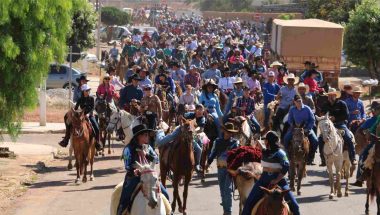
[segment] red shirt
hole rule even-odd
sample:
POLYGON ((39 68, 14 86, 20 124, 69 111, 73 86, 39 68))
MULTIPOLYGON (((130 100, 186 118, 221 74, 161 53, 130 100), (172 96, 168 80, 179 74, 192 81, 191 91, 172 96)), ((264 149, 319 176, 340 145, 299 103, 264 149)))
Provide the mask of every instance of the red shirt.
POLYGON ((310 77, 308 77, 304 79, 304 84, 309 86, 309 91, 314 93, 315 92, 317 91, 320 92, 322 91, 322 88, 319 88, 318 85, 317 81, 316 81, 312 78, 310 77))

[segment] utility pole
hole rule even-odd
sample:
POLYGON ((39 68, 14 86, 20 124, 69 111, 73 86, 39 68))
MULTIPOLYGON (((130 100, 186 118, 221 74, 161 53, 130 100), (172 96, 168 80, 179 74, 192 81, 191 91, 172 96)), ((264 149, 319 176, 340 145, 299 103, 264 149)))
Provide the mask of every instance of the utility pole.
POLYGON ((100 33, 101 17, 101 5, 100 0, 96 0, 96 9, 98 17, 97 28, 96 48, 97 46, 96 50, 96 54, 99 61, 100 57, 100 33))
POLYGON ((45 76, 40 84, 39 100, 40 112, 40 126, 46 126, 46 92, 46 78, 45 76))
POLYGON ((70 48, 69 59, 69 68, 70 66, 69 73, 69 79, 68 77, 69 81, 68 79, 69 85, 69 108, 71 108, 72 92, 72 55, 73 53, 72 46, 68 47, 70 48))

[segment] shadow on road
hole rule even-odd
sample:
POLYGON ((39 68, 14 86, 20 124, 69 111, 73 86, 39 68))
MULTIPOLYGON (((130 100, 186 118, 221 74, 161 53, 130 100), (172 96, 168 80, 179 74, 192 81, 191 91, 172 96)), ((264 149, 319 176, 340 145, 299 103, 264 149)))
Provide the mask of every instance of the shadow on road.
POLYGON ((328 198, 328 194, 325 195, 311 196, 306 197, 296 196, 297 202, 303 204, 301 203, 306 203, 321 202, 334 201, 338 201, 338 198, 333 198, 335 199, 331 200, 328 198))
POLYGON ((95 157, 95 162, 103 161, 116 160, 120 160, 120 155, 110 155, 112 156, 108 155, 109 156, 105 155, 103 158, 103 156, 99 156, 95 157))
POLYGON ((30 188, 34 189, 32 188, 37 188, 52 187, 65 186, 74 182, 74 180, 61 180, 59 181, 51 181, 41 182, 33 183, 30 187, 30 188))
MULTIPOLYGON (((121 167, 114 168, 102 169, 96 169, 94 165, 94 176, 97 177, 103 177, 118 173, 123 171, 123 168, 121 167)), ((75 172, 68 174, 71 176, 76 176, 76 172, 75 172)), ((75 171, 75 168, 74 169, 75 171)), ((89 168, 88 169, 89 171, 89 168)))
POLYGON ((98 190, 108 190, 112 189, 111 190, 115 188, 116 185, 109 185, 105 186, 96 186, 86 189, 69 190, 63 192, 74 192, 83 191, 98 190))

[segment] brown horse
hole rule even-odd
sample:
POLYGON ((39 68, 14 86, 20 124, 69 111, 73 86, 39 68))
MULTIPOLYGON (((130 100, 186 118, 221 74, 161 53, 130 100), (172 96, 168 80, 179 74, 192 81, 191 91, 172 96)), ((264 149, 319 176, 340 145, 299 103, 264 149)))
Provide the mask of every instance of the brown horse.
MULTIPOLYGON (((375 146, 374 153, 374 163, 370 174, 368 178, 367 179, 367 195, 365 207, 365 213, 369 215, 369 198, 370 196, 373 200, 376 194, 377 210, 377 215, 380 215, 380 142, 379 144, 380 138, 376 136, 377 137, 372 137, 374 138, 376 142, 374 148, 375 146)), ((376 131, 376 135, 380 130, 380 125, 378 125, 376 131)))
POLYGON ((370 139, 369 132, 365 133, 362 129, 359 129, 355 132, 354 137, 354 138, 357 143, 355 146, 355 150, 358 155, 362 154, 362 152, 367 146, 370 142, 370 139))
POLYGON ((298 180, 297 181, 297 195, 301 195, 301 183, 306 171, 306 160, 309 152, 309 148, 310 144, 308 139, 304 132, 303 125, 301 125, 301 126, 293 128, 293 132, 292 133, 293 135, 292 140, 289 146, 288 152, 290 161, 290 168, 289 172, 290 186, 291 191, 295 191, 295 176, 297 175, 298 180))
POLYGON ((105 98, 100 98, 100 96, 97 100, 96 104, 95 109, 98 115, 99 120, 99 124, 100 140, 103 146, 102 149, 102 156, 105 156, 104 152, 106 145, 108 139, 108 154, 111 154, 111 132, 108 132, 106 128, 107 128, 110 117, 112 112, 108 103, 105 98))
POLYGON ((93 166, 95 153, 95 138, 89 121, 87 120, 83 111, 79 110, 80 111, 72 111, 72 141, 76 163, 77 177, 74 183, 79 183, 80 177, 84 173, 82 182, 87 182, 87 166, 90 162, 90 181, 94 180, 93 170, 93 166))
POLYGON ((120 77, 120 80, 123 84, 124 80, 126 71, 128 68, 129 63, 128 60, 128 55, 124 56, 120 56, 120 59, 116 66, 116 75, 120 77))
POLYGON ((277 187, 273 189, 270 190, 266 188, 262 187, 260 187, 263 191, 265 195, 257 204, 252 211, 251 215, 287 215, 291 214, 290 211, 289 207, 286 202, 285 203, 284 196, 291 190, 281 190, 281 188, 277 187))
POLYGON ((193 133, 195 129, 195 120, 187 120, 181 117, 181 134, 174 142, 168 146, 165 146, 160 149, 160 167, 161 179, 162 183, 166 188, 166 181, 167 173, 171 170, 173 173, 173 187, 174 189, 173 194, 172 209, 174 213, 176 204, 178 201, 178 211, 186 215, 187 198, 188 194, 188 187, 193 173, 195 162, 194 163, 193 142, 193 133), (183 204, 183 206, 180 198, 178 187, 179 187, 179 183, 184 176, 183 204))
POLYGON ((205 180, 205 174, 208 170, 206 168, 206 164, 208 156, 211 152, 211 150, 213 146, 213 144, 217 137, 218 137, 217 128, 214 122, 214 118, 209 114, 207 114, 206 117, 206 123, 204 127, 204 132, 209 139, 210 140, 209 144, 203 144, 202 148, 202 152, 201 156, 200 165, 202 170, 200 176, 201 174, 201 182, 204 182, 205 180))

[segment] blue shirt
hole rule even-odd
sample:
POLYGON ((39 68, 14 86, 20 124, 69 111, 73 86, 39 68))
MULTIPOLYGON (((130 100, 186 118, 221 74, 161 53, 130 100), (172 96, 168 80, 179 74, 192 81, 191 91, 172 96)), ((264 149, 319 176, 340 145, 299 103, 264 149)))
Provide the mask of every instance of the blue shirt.
POLYGON ((279 104, 279 108, 287 110, 293 104, 294 96, 296 95, 296 91, 294 87, 292 88, 287 87, 289 86, 282 86, 280 90, 281 99, 279 104))
POLYGON ((208 99, 205 92, 202 92, 201 96, 200 94, 199 103, 201 104, 205 107, 210 110, 211 108, 211 110, 215 109, 217 113, 219 118, 223 117, 223 113, 221 112, 219 100, 216 94, 214 93, 207 93, 208 97, 208 99))
POLYGON ((276 95, 277 95, 280 90, 280 86, 278 84, 274 83, 270 84, 271 83, 267 82, 263 85, 262 89, 264 96, 264 106, 267 106, 267 104, 275 100, 276 95))
MULTIPOLYGON (((173 94, 175 94, 175 85, 173 79, 171 77, 167 77, 166 80, 168 83, 170 87, 169 88, 170 92, 173 94)), ((155 84, 162 84, 160 81, 158 74, 155 78, 155 84)))
POLYGON ((289 160, 287 157, 286 152, 281 149, 276 150, 278 151, 263 150, 263 154, 262 161, 263 167, 266 165, 263 163, 275 164, 279 164, 277 165, 281 166, 281 173, 284 175, 288 172, 290 164, 289 165, 289 160))
POLYGON ((119 104, 120 108, 123 108, 125 105, 130 103, 132 99, 141 100, 143 96, 143 91, 139 88, 132 85, 128 85, 120 90, 120 97, 119 104))
POLYGON ((372 118, 366 120, 360 127, 361 129, 365 130, 370 129, 374 124, 375 126, 375 124, 377 120, 377 116, 375 116, 371 117, 372 118))
POLYGON ((214 141, 213 148, 212 148, 207 162, 209 166, 212 163, 215 158, 215 157, 219 157, 220 159, 227 160, 227 151, 234 149, 238 147, 239 147, 239 140, 236 139, 231 137, 230 139, 226 140, 223 138, 218 138, 214 141))
MULTIPOLYGON (((133 143, 131 142, 124 148, 122 157, 124 161, 125 169, 127 170, 127 174, 129 175, 133 175, 134 173, 134 166, 138 160, 139 159, 138 156, 137 149, 141 149, 142 150, 140 146, 137 145, 137 143, 133 143)), ((159 161, 159 159, 156 153, 153 148, 149 145, 148 144, 148 149, 147 151, 146 158, 148 161, 158 163, 159 161)))
POLYGON ((345 100, 345 101, 349 111, 349 116, 348 121, 350 122, 354 120, 358 120, 365 119, 366 117, 365 111, 364 109, 364 105, 362 101, 363 100, 358 99, 356 102, 352 97, 350 97, 345 100), (356 110, 359 110, 359 114, 356 114, 352 113, 356 110))
POLYGON ((221 77, 221 73, 219 69, 213 69, 211 68, 206 71, 201 75, 203 79, 213 79, 217 84, 218 82, 221 77))
POLYGON ((303 125, 304 128, 310 131, 313 127, 315 123, 315 117, 310 108, 306 105, 302 104, 302 106, 300 110, 295 106, 292 106, 289 111, 288 122, 291 125, 303 125))
POLYGON ((200 117, 196 118, 196 114, 193 112, 189 112, 184 114, 184 118, 189 119, 196 119, 197 126, 202 128, 204 127, 206 123, 206 119, 203 115, 200 117))
POLYGON ((179 81, 177 82, 183 83, 185 75, 186 75, 186 71, 182 69, 177 69, 179 70, 175 71, 173 69, 172 74, 171 76, 174 81, 179 81))

